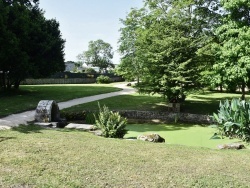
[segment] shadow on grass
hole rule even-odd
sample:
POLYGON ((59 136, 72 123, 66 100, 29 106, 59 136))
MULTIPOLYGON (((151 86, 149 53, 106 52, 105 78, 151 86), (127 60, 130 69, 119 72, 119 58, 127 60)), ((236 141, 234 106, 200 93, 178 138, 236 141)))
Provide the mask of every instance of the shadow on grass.
POLYGON ((12 139, 16 139, 16 137, 0 137, 0 142, 1 142, 12 139))
POLYGON ((150 132, 167 131, 171 131, 186 130, 194 126, 193 124, 183 124, 179 123, 177 124, 128 124, 126 128, 127 129, 130 131, 139 132, 150 132))
POLYGON ((88 132, 86 130, 72 129, 74 128, 68 129, 70 128, 60 128, 62 129, 57 129, 57 131, 62 132, 88 132))
POLYGON ((207 114, 212 115, 213 113, 218 111, 219 107, 219 101, 214 101, 210 100, 212 101, 185 101, 181 106, 181 112, 187 113, 200 114, 207 114))
POLYGON ((20 125, 17 127, 13 127, 12 130, 15 131, 22 133, 28 134, 33 133, 43 133, 40 131, 45 129, 44 128, 40 126, 36 125, 20 125))

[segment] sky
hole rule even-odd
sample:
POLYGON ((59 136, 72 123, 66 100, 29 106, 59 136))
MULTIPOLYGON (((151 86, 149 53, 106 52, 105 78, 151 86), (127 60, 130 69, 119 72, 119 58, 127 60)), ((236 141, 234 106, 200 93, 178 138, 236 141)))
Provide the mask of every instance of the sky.
POLYGON ((115 52, 113 60, 113 63, 118 64, 120 57, 117 51, 118 44, 117 43, 120 36, 119 29, 123 26, 120 22, 120 19, 125 19, 127 14, 130 12, 131 8, 143 8, 143 0, 40 0, 40 4, 39 7, 45 11, 45 17, 48 19, 56 19, 60 24, 60 30, 62 34, 62 38, 66 40, 65 47, 65 61, 77 61, 77 55, 84 51, 88 50, 88 44, 91 40, 94 41, 100 39, 110 44, 115 52))

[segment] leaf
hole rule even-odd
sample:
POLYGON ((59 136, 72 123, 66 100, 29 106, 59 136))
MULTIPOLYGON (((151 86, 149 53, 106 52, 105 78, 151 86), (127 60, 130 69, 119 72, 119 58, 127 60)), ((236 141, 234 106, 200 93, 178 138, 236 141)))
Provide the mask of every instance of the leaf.
POLYGON ((218 128, 218 125, 210 125, 207 127, 212 128, 218 128))
POLYGON ((214 135, 209 139, 222 139, 222 138, 218 133, 214 133, 214 135))
POLYGON ((231 108, 233 111, 237 111, 237 102, 234 98, 231 102, 231 108))
POLYGON ((221 121, 216 113, 213 113, 213 116, 215 120, 219 123, 221 122, 221 121))

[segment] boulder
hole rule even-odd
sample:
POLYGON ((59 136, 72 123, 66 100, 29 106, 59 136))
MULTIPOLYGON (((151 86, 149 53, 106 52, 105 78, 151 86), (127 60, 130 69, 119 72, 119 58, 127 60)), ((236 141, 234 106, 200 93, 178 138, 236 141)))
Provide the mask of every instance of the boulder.
POLYGON ((239 143, 233 143, 229 144, 226 144, 218 145, 218 148, 221 149, 234 149, 239 150, 240 149, 244 149, 245 147, 243 144, 239 143))
POLYGON ((165 139, 163 138, 159 135, 155 133, 151 133, 153 134, 146 134, 140 135, 136 138, 139 140, 153 142, 161 142, 159 143, 165 142, 165 139))

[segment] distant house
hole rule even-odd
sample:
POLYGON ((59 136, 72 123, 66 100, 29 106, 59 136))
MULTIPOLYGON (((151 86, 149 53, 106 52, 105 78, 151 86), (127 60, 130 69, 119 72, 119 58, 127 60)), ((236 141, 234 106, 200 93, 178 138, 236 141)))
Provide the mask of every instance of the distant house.
POLYGON ((63 72, 74 72, 75 68, 76 68, 75 64, 76 63, 72 61, 69 61, 65 62, 65 71, 63 72))
POLYGON ((82 64, 82 68, 85 72, 86 69, 91 68, 95 70, 97 72, 101 71, 100 70, 99 67, 93 67, 88 65, 84 63, 82 64))
POLYGON ((98 71, 99 73, 100 69, 99 67, 94 67, 84 64, 86 63, 81 64, 81 65, 75 62, 71 61, 67 61, 66 63, 65 61, 65 71, 63 72, 83 72, 87 69, 89 68, 93 68, 97 73, 98 71))

